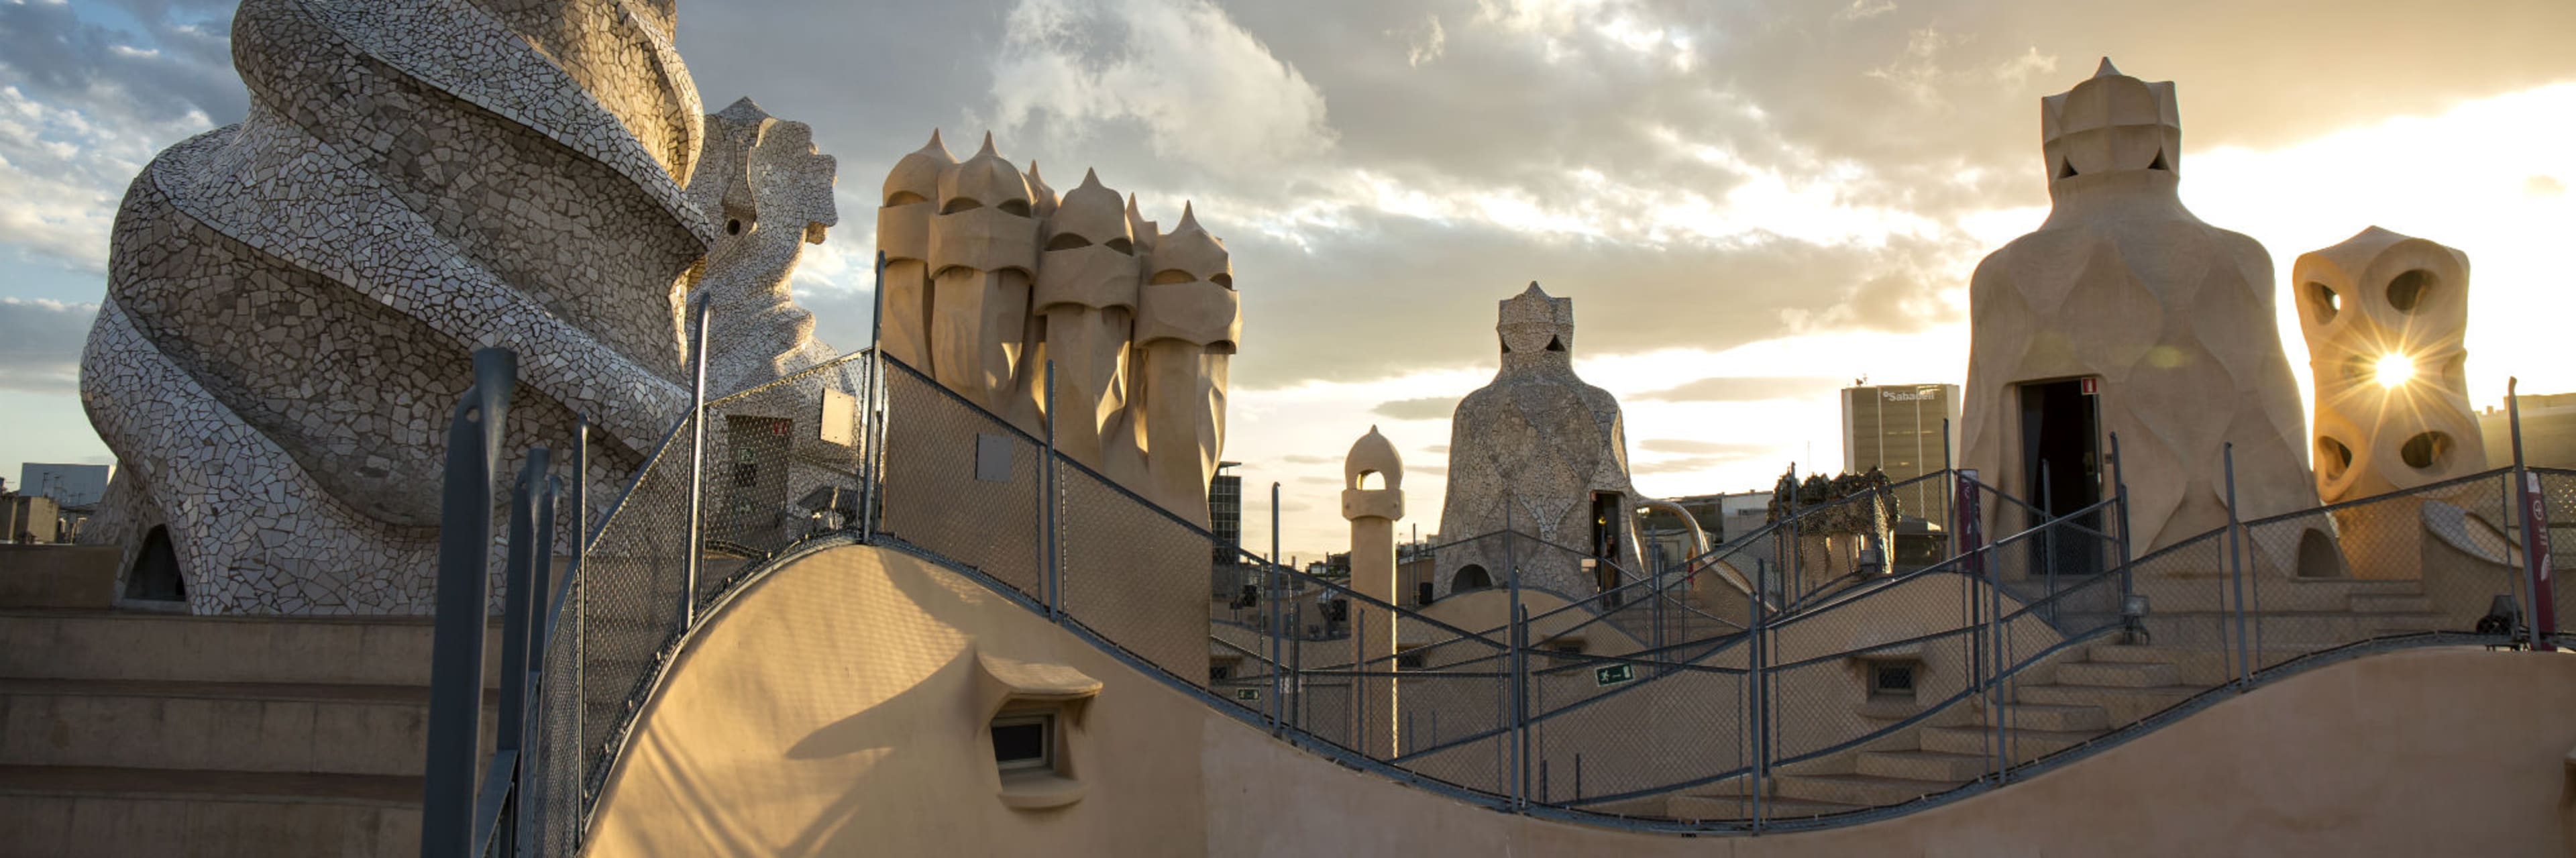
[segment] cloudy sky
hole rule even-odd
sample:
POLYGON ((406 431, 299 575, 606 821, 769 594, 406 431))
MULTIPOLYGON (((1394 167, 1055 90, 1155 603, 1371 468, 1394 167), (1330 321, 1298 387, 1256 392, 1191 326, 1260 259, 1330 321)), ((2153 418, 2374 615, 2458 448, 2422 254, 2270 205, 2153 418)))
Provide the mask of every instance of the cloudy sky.
MULTIPOLYGON (((2533 392, 2576 390, 2576 368, 2556 346, 2576 310, 2576 276, 2547 256, 2576 233, 2576 5, 2560 0, 2067 3, 2056 0, 1747 0, 1691 3, 1650 0, 970 0, 917 4, 682 1, 679 44, 709 110, 749 94, 775 114, 812 123, 818 147, 840 159, 842 225, 800 273, 800 296, 835 345, 865 345, 872 210, 883 171, 938 127, 959 147, 991 129, 1010 158, 1037 161, 1064 188, 1089 165, 1168 225, 1186 199, 1232 250, 1246 317, 1227 458, 1246 461, 1249 543, 1268 543, 1266 486, 1280 482, 1286 549, 1310 558, 1343 542, 1333 494, 1347 443, 1377 423, 1407 456, 1411 518, 1435 530, 1451 403, 1492 375, 1494 302, 1532 280, 1576 301, 1578 371, 1625 402, 1640 490, 1672 496, 1759 487, 1792 462, 1838 468, 1835 388, 1865 374, 1874 382, 1958 382, 1965 375, 1965 280, 1976 261, 2045 216, 2036 101, 2082 80, 2106 54, 2132 75, 2178 83, 2185 134, 2183 198, 2204 219, 2260 239, 2284 278, 2292 258, 2374 224, 2462 247, 2474 260, 2469 369, 2475 401, 2495 404, 2510 373, 2533 392)), ((73 395, 76 356, 102 287, 108 227, 125 185, 158 148, 244 115, 246 96, 228 62, 229 2, 0 0, 0 445, 0 475, 14 479, 19 461, 106 461, 73 395)), ((2291 361, 2307 374, 2293 319, 2281 317, 2291 361)))

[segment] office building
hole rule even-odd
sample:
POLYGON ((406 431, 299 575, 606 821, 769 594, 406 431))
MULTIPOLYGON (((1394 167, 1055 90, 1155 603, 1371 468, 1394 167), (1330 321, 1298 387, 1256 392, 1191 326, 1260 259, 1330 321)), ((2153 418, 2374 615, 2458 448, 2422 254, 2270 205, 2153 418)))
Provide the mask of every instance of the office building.
MULTIPOLYGON (((1844 456, 1843 470, 1854 474, 1877 468, 1898 483, 1936 471, 1956 457, 1955 426, 1960 414, 1960 386, 1951 384, 1850 386, 1841 391, 1844 456), (1944 420, 1952 421, 1950 448, 1944 449, 1944 420)), ((1898 491, 1899 514, 1939 522, 1945 518, 1947 490, 1939 481, 1928 481, 1898 491)))

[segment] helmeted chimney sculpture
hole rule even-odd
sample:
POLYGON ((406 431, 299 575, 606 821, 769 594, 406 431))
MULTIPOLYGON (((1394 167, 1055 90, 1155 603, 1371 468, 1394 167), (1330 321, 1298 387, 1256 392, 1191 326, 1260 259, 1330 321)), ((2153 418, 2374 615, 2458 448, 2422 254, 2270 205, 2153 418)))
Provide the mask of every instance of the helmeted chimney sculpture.
POLYGON ((2328 504, 2405 489, 2475 473, 2486 468, 2483 440, 2468 398, 2464 371, 2469 263, 2465 254, 2440 244, 2372 226, 2336 245, 2301 255, 2294 264, 2291 281, 2315 379, 2315 478, 2320 499, 2328 504))
MULTIPOLYGON (((2294 263, 2291 280, 2294 300, 2311 359, 2315 391, 2313 455, 2315 482, 2321 501, 2331 504, 2411 489, 2477 473, 2487 467, 2483 438, 2468 399, 2464 368, 2469 262, 2461 251, 2373 226, 2336 245, 2301 255, 2294 263)), ((2493 492, 2484 485, 2463 485, 2334 510, 2346 571, 2360 578, 2414 578, 2423 574, 2422 545, 2429 524, 2426 502, 2448 504, 2442 515, 2472 515, 2493 492)), ((2506 563, 2506 552, 2488 558, 2506 563)))
POLYGON ((1202 527, 1208 523, 1207 490, 1224 444, 1228 366, 1242 328, 1228 252, 1185 205, 1179 224, 1167 235, 1092 173, 1060 198, 1031 168, 1024 174, 1000 157, 989 134, 977 154, 961 163, 949 155, 935 132, 927 146, 900 159, 885 181, 879 214, 879 242, 886 261, 882 353, 1034 435, 1047 429, 1047 365, 1053 361, 1056 440, 1061 452, 1202 527))
POLYGON ((1453 414, 1448 479, 1439 533, 1459 540, 1509 529, 1524 536, 1507 549, 1502 539, 1480 539, 1440 550, 1435 563, 1435 591, 1441 598, 1460 590, 1505 585, 1516 566, 1524 584, 1578 597, 1601 589, 1600 565, 1587 574, 1586 554, 1634 571, 1639 548, 1633 530, 1635 492, 1629 481, 1622 411, 1611 393, 1583 382, 1570 365, 1574 333, 1571 299, 1551 297, 1533 281, 1521 294, 1499 302, 1500 369, 1492 383, 1465 396, 1453 414), (1528 542, 1529 535, 1544 543, 1577 547, 1581 555, 1528 542))
POLYGON ((2052 209, 2041 227, 1988 256, 1973 274, 1970 298, 1972 342, 1962 430, 1963 465, 1979 469, 1983 481, 2036 502, 2037 463, 2054 459, 2052 476, 2109 497, 2108 436, 2117 435, 2127 487, 2131 549, 2140 553, 2222 526, 2229 520, 2223 454, 2233 444, 2237 514, 2248 518, 2312 507, 2316 499, 2300 454, 2303 422, 2297 389, 2275 327, 2270 257, 2254 239, 2200 222, 2179 200, 2180 128, 2174 86, 2123 75, 2106 58, 2093 77, 2042 101, 2042 138, 2052 209))

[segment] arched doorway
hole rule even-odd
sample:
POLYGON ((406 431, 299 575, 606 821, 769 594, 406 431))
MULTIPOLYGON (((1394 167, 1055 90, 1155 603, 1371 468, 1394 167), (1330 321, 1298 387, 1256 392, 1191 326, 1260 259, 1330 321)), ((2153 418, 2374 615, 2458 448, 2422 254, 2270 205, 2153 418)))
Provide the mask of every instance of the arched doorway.
POLYGON ((154 526, 147 534, 128 575, 124 596, 129 599, 152 601, 186 601, 185 585, 165 526, 154 526))
POLYGON ((1454 593, 1468 590, 1489 588, 1493 586, 1490 576, 1485 568, 1477 564, 1468 564, 1454 573, 1450 590, 1454 593))

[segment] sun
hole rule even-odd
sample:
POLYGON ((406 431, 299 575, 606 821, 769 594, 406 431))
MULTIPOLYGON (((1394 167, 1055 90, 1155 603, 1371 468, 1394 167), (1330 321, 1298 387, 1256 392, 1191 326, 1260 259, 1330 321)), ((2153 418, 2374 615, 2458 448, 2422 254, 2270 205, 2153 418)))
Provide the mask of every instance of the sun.
POLYGON ((2412 359, 2404 354, 2390 353, 2380 358, 2375 365, 2375 379, 2382 388, 2394 388, 2405 384, 2413 377, 2415 370, 2412 359))

